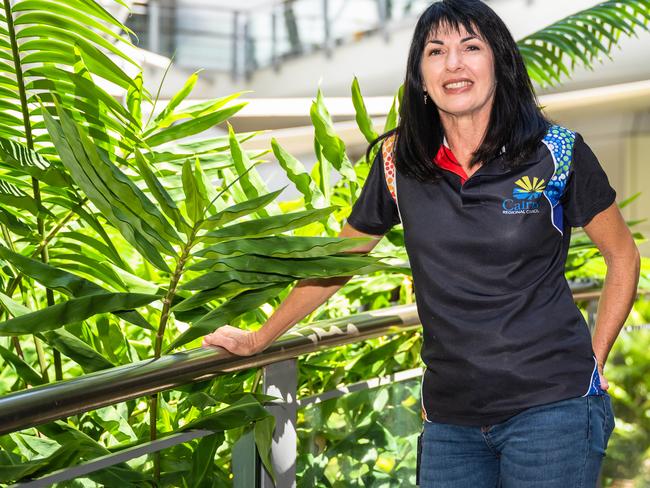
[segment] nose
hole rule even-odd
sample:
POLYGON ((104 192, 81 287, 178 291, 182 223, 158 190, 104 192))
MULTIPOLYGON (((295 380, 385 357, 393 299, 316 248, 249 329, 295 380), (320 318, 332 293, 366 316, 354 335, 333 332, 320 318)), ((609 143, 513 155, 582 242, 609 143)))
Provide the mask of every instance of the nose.
POLYGON ((461 57, 457 50, 453 49, 450 49, 446 57, 445 63, 447 71, 455 71, 459 69, 463 66, 461 57))

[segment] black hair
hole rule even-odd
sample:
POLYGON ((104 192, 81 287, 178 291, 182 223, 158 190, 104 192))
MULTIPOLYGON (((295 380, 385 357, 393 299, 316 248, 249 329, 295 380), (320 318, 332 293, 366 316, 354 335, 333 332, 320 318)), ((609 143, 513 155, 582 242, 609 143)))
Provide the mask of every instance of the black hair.
POLYGON ((462 25, 470 34, 479 36, 491 47, 494 57, 495 78, 497 82, 490 118, 484 139, 470 161, 470 168, 479 162, 487 162, 499 155, 505 145, 504 160, 514 167, 529 157, 535 150, 551 122, 541 111, 530 78, 516 43, 504 22, 490 7, 480 0, 443 0, 430 4, 418 19, 409 50, 402 98, 399 109, 399 123, 395 128, 379 136, 371 142, 366 152, 366 160, 375 144, 396 132, 395 163, 401 174, 423 181, 437 181, 442 175, 442 170, 432 161, 443 142, 444 132, 437 108, 431 99, 425 104, 423 100, 421 62, 425 44, 431 34, 448 27, 459 31, 462 25))

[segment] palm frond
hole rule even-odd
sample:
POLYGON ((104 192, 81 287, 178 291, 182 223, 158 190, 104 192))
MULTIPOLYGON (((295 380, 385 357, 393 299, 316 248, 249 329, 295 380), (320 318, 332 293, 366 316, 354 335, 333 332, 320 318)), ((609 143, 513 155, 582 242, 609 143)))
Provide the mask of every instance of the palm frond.
POLYGON ((632 36, 640 29, 647 30, 650 19, 650 0, 610 0, 567 17, 518 41, 518 45, 532 79, 543 86, 559 84, 564 73, 568 78, 578 64, 593 70, 594 62, 604 55, 611 59, 611 50, 618 42, 621 35, 632 36))
MULTIPOLYGON (((49 145, 42 117, 40 102, 44 103, 46 110, 53 110, 52 98, 56 97, 83 125, 113 129, 127 125, 134 129, 135 121, 130 120, 129 113, 95 82, 101 80, 126 92, 131 88, 137 88, 134 80, 112 60, 119 57, 137 68, 137 64, 126 55, 123 47, 132 44, 123 33, 130 31, 98 3, 92 0, 4 0, 0 16, 0 104, 3 114, 0 118, 0 136, 15 139, 32 149, 49 145)), ((117 141, 105 137, 97 143, 108 145, 117 141)))

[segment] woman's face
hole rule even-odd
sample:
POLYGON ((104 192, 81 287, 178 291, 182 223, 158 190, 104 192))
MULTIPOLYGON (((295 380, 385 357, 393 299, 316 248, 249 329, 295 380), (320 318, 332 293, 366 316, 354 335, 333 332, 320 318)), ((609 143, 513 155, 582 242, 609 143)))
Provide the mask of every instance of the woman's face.
POLYGON ((474 115, 481 110, 490 110, 494 95, 496 82, 493 53, 489 45, 477 35, 470 34, 460 25, 459 32, 443 24, 434 35, 430 36, 425 44, 421 65, 424 86, 422 87, 437 106, 438 110, 454 116, 474 115))

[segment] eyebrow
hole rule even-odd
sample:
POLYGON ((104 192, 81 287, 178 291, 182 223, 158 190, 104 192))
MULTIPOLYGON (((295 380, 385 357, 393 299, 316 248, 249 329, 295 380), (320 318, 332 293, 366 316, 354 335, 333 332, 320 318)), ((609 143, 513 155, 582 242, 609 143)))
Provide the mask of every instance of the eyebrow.
MULTIPOLYGON (((476 36, 469 36, 464 38, 459 42, 463 43, 470 40, 474 39, 478 39, 478 37, 476 36)), ((428 43, 432 43, 442 45, 444 45, 444 42, 436 39, 432 40, 429 40, 428 43)))

